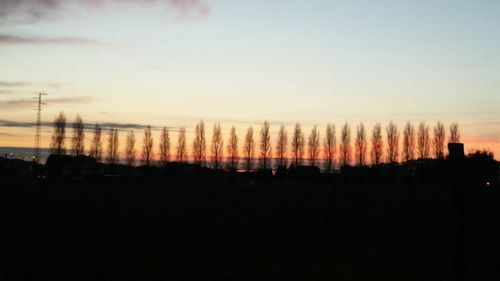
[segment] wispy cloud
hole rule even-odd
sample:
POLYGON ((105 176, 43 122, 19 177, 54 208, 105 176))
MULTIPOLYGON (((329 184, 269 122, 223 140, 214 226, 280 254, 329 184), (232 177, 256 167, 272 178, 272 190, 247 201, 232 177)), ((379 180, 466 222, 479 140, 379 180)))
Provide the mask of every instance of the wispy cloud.
POLYGON ((30 86, 33 84, 29 82, 14 82, 0 81, 0 87, 9 88, 21 87, 30 86))
MULTIPOLYGON (((131 123, 122 123, 106 122, 102 122, 104 123, 99 123, 100 127, 104 130, 108 130, 112 128, 115 128, 121 131, 136 130, 144 130, 148 125, 143 124, 131 123)), ((0 120, 0 127, 12 127, 27 128, 31 128, 36 126, 36 122, 24 122, 20 121, 0 120)), ((92 131, 95 125, 94 123, 84 123, 84 127, 85 127, 87 131, 92 131)), ((52 127, 54 122, 45 122, 47 121, 41 123, 42 127, 52 127)), ((169 131, 176 132, 181 128, 175 127, 168 127, 169 131)), ((162 127, 156 126, 151 126, 153 131, 158 131, 162 129, 162 127)), ((70 122, 66 126, 70 127, 74 124, 70 122)))
MULTIPOLYGON (((35 101, 32 99, 13 99, 9 100, 4 100, 0 101, 0 107, 3 110, 16 110, 28 108, 35 106, 35 101)), ((85 104, 91 102, 92 98, 87 96, 81 96, 83 97, 59 98, 46 99, 45 102, 50 105, 59 105, 80 104, 85 104)))
POLYGON ((211 10, 204 0, 0 0, 0 19, 17 22, 37 22, 62 13, 71 13, 72 8, 81 8, 103 10, 115 9, 122 7, 140 7, 146 5, 155 5, 163 7, 166 11, 170 11, 180 18, 199 18, 207 16, 211 10))
POLYGON ((15 137, 19 135, 16 134, 2 132, 0 132, 0 136, 7 137, 15 137))
MULTIPOLYGON (((34 122, 23 122, 4 120, 0 120, 0 127, 11 127, 30 128, 36 126, 36 123, 34 122)), ((42 126, 49 126, 53 124, 50 122, 42 122, 42 126)))
POLYGON ((18 36, 14 35, 0 34, 0 45, 9 45, 30 44, 43 45, 66 44, 76 45, 85 44, 102 44, 99 41, 92 39, 76 37, 50 37, 28 36, 18 36))
POLYGON ((11 90, 0 89, 0 95, 9 95, 15 93, 15 91, 11 90))
POLYGON ((34 86, 39 87, 41 86, 54 89, 61 89, 62 85, 59 83, 52 83, 54 82, 46 83, 37 83, 25 81, 0 81, 0 88, 10 88, 8 89, 15 88, 19 88, 30 87, 34 86))
MULTIPOLYGON (((57 83, 35 83, 24 81, 0 81, 0 96, 5 96, 10 95, 25 94, 27 93, 26 89, 34 88, 41 89, 51 89, 60 90, 63 88, 61 84, 57 83)), ((38 91, 29 91, 29 94, 36 94, 38 91)))

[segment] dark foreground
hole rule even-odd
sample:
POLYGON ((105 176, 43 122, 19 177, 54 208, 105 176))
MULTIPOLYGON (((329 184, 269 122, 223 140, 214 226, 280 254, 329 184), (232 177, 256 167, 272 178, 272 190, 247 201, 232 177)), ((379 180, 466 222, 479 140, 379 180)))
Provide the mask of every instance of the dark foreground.
MULTIPOLYGON (((349 186, 318 182, 287 181, 263 183, 212 183, 149 181, 141 179, 110 178, 97 180, 69 180, 36 182, 19 179, 1 186, 2 240, 1 252, 4 258, 0 280, 449 280, 452 238, 450 190, 446 185, 416 185, 394 184, 349 186)), ((466 280, 500 280, 500 192, 475 188, 466 190, 465 244, 466 280)))

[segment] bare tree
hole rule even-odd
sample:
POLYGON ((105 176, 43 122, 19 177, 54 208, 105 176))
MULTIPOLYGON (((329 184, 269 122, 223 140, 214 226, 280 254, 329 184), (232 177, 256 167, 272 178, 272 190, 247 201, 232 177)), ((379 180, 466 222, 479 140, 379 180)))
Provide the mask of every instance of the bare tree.
POLYGON ((460 143, 460 135, 458 123, 455 123, 455 122, 450 125, 450 134, 449 143, 460 143))
POLYGON ((160 161, 163 167, 164 166, 170 161, 170 139, 169 132, 167 127, 163 127, 163 128, 160 135, 160 161))
POLYGON ((382 163, 383 146, 382 133, 382 128, 380 123, 376 123, 372 131, 371 144, 372 145, 371 154, 372 163, 375 165, 378 165, 382 163))
POLYGON ((145 130, 144 132, 143 143, 143 152, 142 150, 143 161, 145 162, 146 166, 150 166, 151 160, 152 160, 153 148, 153 139, 150 125, 148 125, 145 130))
POLYGON ((403 158, 405 161, 409 161, 414 159, 415 155, 415 130, 413 125, 408 121, 405 126, 403 133, 403 158))
POLYGON ((348 123, 345 123, 341 131, 340 144, 340 161, 344 167, 350 165, 351 155, 351 149, 350 145, 351 139, 351 131, 350 127, 348 123))
POLYGON ((193 142, 193 157, 196 164, 200 166, 204 164, 206 156, 206 145, 205 132, 205 128, 203 120, 202 120, 196 125, 195 130, 195 134, 193 142))
POLYGON ((214 125, 211 145, 212 161, 214 170, 215 169, 219 169, 222 167, 223 149, 223 141, 222 132, 221 128, 220 123, 218 123, 214 125))
POLYGON ((271 167, 271 162, 270 158, 272 157, 272 149, 270 137, 270 127, 268 121, 265 121, 261 129, 260 134, 260 159, 261 167, 264 171, 271 167))
POLYGON ((108 135, 108 163, 112 164, 116 164, 118 160, 118 151, 119 143, 118 134, 118 130, 114 128, 111 128, 108 135))
POLYGON ((177 149, 177 161, 180 163, 184 163, 186 160, 186 153, 187 155, 186 146, 186 130, 183 126, 182 129, 181 127, 178 134, 177 149))
POLYGON ((100 162, 102 157, 102 143, 101 138, 102 134, 102 130, 99 124, 97 122, 94 127, 94 135, 93 135, 91 147, 90 152, 90 157, 94 158, 97 162, 100 162))
POLYGON ((334 124, 327 124, 326 131, 326 133, 324 141, 324 152, 326 164, 326 168, 327 172, 331 172, 333 168, 334 164, 335 150, 336 145, 335 126, 334 124))
POLYGON ((296 167, 302 164, 303 156, 304 155, 305 137, 303 132, 299 123, 298 122, 295 126, 293 135, 292 140, 292 151, 294 158, 294 163, 295 167, 296 167))
POLYGON ((394 163, 398 162, 399 142, 399 132, 396 124, 392 121, 391 120, 386 128, 387 138, 387 157, 388 163, 394 163))
POLYGON ((58 116, 55 117, 54 124, 54 129, 52 137, 51 146, 51 152, 52 154, 61 155, 65 155, 66 153, 65 140, 66 122, 66 118, 63 112, 60 112, 58 116))
POLYGON ((419 125, 417 136, 418 158, 423 159, 429 158, 430 150, 430 140, 429 127, 423 122, 422 121, 419 125))
POLYGON ((433 138, 434 151, 435 157, 438 159, 442 159, 444 158, 445 144, 445 129, 443 124, 439 121, 438 122, 434 128, 434 140, 433 138))
POLYGON ((134 165, 136 152, 135 148, 135 144, 136 142, 134 133, 131 129, 127 135, 126 142, 126 146, 125 153, 127 164, 128 166, 132 166, 134 165))
POLYGON ((284 125, 282 123, 281 125, 278 134, 278 136, 276 148, 276 156, 278 159, 278 167, 282 168, 287 166, 286 156, 287 150, 288 141, 287 132, 284 125))
POLYGON ((254 155, 255 145, 254 139, 253 136, 253 128, 249 127, 246 134, 244 145, 244 152, 245 156, 246 168, 247 172, 252 170, 252 160, 254 155))
POLYGON ((72 148, 72 152, 73 156, 79 156, 84 155, 84 126, 82 118, 78 115, 77 115, 73 124, 73 129, 72 148))
POLYGON ((319 134, 316 124, 311 131, 308 141, 309 153, 310 165, 312 166, 316 166, 318 157, 319 157, 320 145, 320 132, 319 134))
POLYGON ((227 146, 227 150, 229 159, 229 167, 231 171, 232 171, 236 170, 238 162, 238 137, 236 133, 236 129, 233 125, 230 131, 229 141, 227 146))
POLYGON ((363 123, 361 123, 357 126, 356 130, 355 151, 355 155, 357 163, 358 166, 362 166, 366 165, 366 160, 367 142, 366 131, 363 123))

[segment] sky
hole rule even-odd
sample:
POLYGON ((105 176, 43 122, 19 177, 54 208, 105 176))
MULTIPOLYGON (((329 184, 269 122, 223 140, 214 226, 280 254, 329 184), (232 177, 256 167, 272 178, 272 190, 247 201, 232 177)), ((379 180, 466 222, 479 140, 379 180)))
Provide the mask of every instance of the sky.
MULTIPOLYGON (((48 93, 41 119, 49 125, 59 111, 64 111, 70 123, 79 113, 86 123, 117 123, 125 130, 132 129, 140 134, 141 126, 151 124, 155 129, 167 125, 174 133, 178 127, 187 127, 188 135, 201 118, 209 130, 215 122, 221 122, 225 136, 232 125, 237 127, 241 140, 248 125, 258 130, 264 120, 270 121, 272 133, 276 135, 281 123, 286 125, 290 133, 295 123, 300 122, 307 134, 314 124, 323 130, 327 123, 335 123, 338 131, 346 121, 354 128, 363 121, 369 132, 377 121, 384 126, 393 119, 401 130, 408 120, 415 125, 423 121, 432 127, 438 120, 447 125, 458 121, 466 149, 479 148, 492 150, 498 160, 500 153, 500 13, 500 1, 431 0, 378 0, 323 1, 265 0, 240 1, 228 0, 0 0, 0 146, 31 147, 34 141, 35 102, 32 98, 39 92, 48 93)), ((42 147, 49 147, 51 128, 47 125, 43 130, 42 147)))

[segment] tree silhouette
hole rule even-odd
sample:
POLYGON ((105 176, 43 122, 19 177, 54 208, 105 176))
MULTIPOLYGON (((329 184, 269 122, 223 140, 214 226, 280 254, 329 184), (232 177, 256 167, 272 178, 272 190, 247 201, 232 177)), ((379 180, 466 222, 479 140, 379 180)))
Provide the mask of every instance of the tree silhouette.
POLYGON ((335 125, 333 124, 327 124, 325 137, 324 142, 324 152, 326 164, 326 168, 327 172, 331 172, 333 169, 335 153, 336 142, 335 129, 335 125))
POLYGON ((429 158, 430 150, 430 140, 429 127, 423 122, 422 121, 419 125, 417 136, 417 143, 418 157, 421 159, 425 159, 429 158))
POLYGON ((205 132, 205 128, 203 120, 202 120, 196 125, 195 130, 195 134, 193 142, 193 157, 196 164, 200 166, 204 164, 206 155, 206 145, 205 132))
POLYGON ((408 121, 405 126, 403 133, 403 159, 406 161, 413 160, 415 156, 415 130, 413 125, 408 121))
POLYGON ((216 123, 213 128, 212 140, 211 145, 212 162, 214 170, 215 169, 219 169, 222 167, 223 149, 223 141, 222 132, 221 128, 220 123, 216 123))
POLYGON ((229 168, 231 171, 235 171, 237 167, 238 159, 238 137, 236 133, 236 130, 234 126, 231 127, 230 134, 227 149, 229 160, 229 168))
POLYGON ((77 115, 73 124, 73 129, 72 148, 72 152, 73 156, 79 156, 84 155, 84 126, 82 118, 78 115, 77 115))
POLYGON ((450 125, 450 134, 449 143, 460 143, 460 135, 458 123, 455 123, 455 122, 450 125))
POLYGON ((108 163, 112 164, 116 164, 118 160, 118 151, 119 143, 118 134, 118 130, 115 128, 111 128, 108 135, 108 163))
POLYGON ((271 167, 270 159, 272 156, 272 150, 270 136, 270 128, 269 124, 266 120, 261 128, 260 135, 260 157, 261 169, 266 170, 271 167))
POLYGON ((429 158, 430 148, 430 141, 429 126, 428 126, 424 124, 426 123, 422 122, 418 125, 417 142, 418 152, 418 156, 420 159, 424 159, 429 158))
POLYGON ((382 133, 382 128, 380 123, 376 123, 372 131, 371 144, 371 156, 372 162, 374 165, 378 165, 382 163, 383 146, 382 133))
POLYGON ((348 123, 345 123, 341 131, 340 144, 340 161, 344 167, 349 165, 350 164, 351 156, 351 150, 350 146, 351 138, 351 131, 350 127, 348 123))
POLYGON ((302 164, 303 154, 304 154, 305 138, 300 125, 298 122, 295 126, 293 135, 292 140, 292 151, 294 158, 294 163, 295 167, 296 167, 302 164))
POLYGON ((276 149, 276 157, 278 160, 278 168, 283 168, 287 166, 286 159, 287 147, 288 143, 287 132, 284 125, 282 123, 281 125, 278 134, 276 149))
POLYGON ((250 127, 247 130, 243 149, 244 149, 245 160, 246 164, 246 170, 251 172, 252 168, 252 159, 254 154, 255 144, 253 136, 253 129, 254 128, 250 127))
POLYGON ((309 153, 310 165, 312 166, 316 166, 318 157, 319 157, 320 135, 318 131, 316 124, 312 129, 308 140, 309 153))
POLYGON ((163 128, 160 135, 160 161, 162 166, 165 166, 170 160, 170 139, 169 132, 167 127, 163 127, 163 128))
POLYGON ((153 140, 152 136, 151 127, 149 124, 144 131, 143 144, 143 152, 142 150, 143 161, 145 162, 146 166, 150 166, 150 163, 152 158, 153 144, 153 140))
POLYGON ((434 128, 434 137, 433 141, 434 151, 435 157, 438 159, 443 159, 444 157, 445 143, 445 129, 443 124, 439 121, 438 122, 434 128))
POLYGON ((102 134, 102 130, 99 124, 97 122, 94 127, 94 132, 91 145, 90 152, 90 157, 94 158, 97 162, 100 162, 102 157, 102 142, 101 138, 102 134))
POLYGON ((387 138, 387 157, 388 163, 394 163, 398 162, 399 146, 399 132, 396 124, 392 121, 391 120, 386 128, 387 138))
MULTIPOLYGON (((390 121, 386 128, 387 146, 385 153, 381 126, 379 122, 374 126, 371 136, 371 148, 370 153, 372 164, 377 165, 382 163, 382 155, 387 153, 387 162, 396 164, 399 160, 408 162, 416 158, 422 159, 429 158, 431 153, 436 159, 443 159, 445 155, 446 132, 442 122, 438 121, 433 128, 433 135, 431 140, 429 127, 422 121, 417 128, 409 120, 405 125, 402 134, 401 158, 399 155, 399 139, 400 133, 395 122, 390 121)), ((360 166, 367 165, 367 157, 368 143, 365 126, 362 122, 356 127, 356 136, 353 148, 351 148, 351 129, 347 121, 342 128, 339 144, 339 162, 341 166, 348 166, 353 160, 360 166)), ((336 133, 334 124, 327 124, 325 136, 323 142, 324 148, 320 147, 320 133, 316 125, 312 128, 307 140, 308 155, 311 165, 316 166, 321 153, 323 151, 326 171, 332 171, 335 162, 336 144, 336 133)), ((210 148, 210 159, 214 168, 218 169, 222 168, 224 149, 227 148, 227 167, 232 170, 236 170, 238 165, 238 139, 235 126, 231 128, 227 145, 224 147, 221 125, 218 123, 214 125, 210 148)), ((266 170, 270 169, 272 165, 272 151, 270 127, 269 122, 265 121, 260 131, 259 146, 259 158, 260 168, 266 170)), ((65 113, 61 112, 54 118, 54 127, 51 139, 51 153, 58 155, 66 154, 65 140, 66 120, 65 113)), ((299 123, 296 123, 291 140, 291 151, 293 159, 293 165, 300 166, 304 158, 306 144, 304 134, 299 123)), ((84 122, 79 114, 72 125, 71 154, 75 156, 84 155, 85 131, 84 122)), ((196 126, 193 144, 193 157, 196 164, 202 166, 205 160, 206 146, 204 123, 202 119, 196 126)), ((276 152, 277 167, 287 167, 288 135, 285 125, 281 124, 277 135, 276 152)), ((249 126, 244 142, 243 149, 245 160, 245 167, 247 171, 252 170, 254 164, 255 142, 253 135, 253 128, 249 126)), ((89 152, 89 156, 100 162, 103 151, 101 126, 96 122, 93 130, 93 134, 89 152)), ((107 162, 113 164, 118 162, 118 129, 110 128, 108 139, 107 154, 106 158, 107 162)), ((142 155, 146 165, 150 166, 153 156, 153 140, 151 126, 147 126, 144 132, 142 155)), ((166 165, 170 158, 170 138, 168 129, 164 126, 160 135, 160 160, 162 165, 166 165)), ((177 160, 182 163, 186 161, 187 156, 185 128, 180 128, 177 145, 177 160)), ((135 160, 135 135, 131 130, 127 135, 125 157, 128 165, 132 165, 135 160)), ((448 143, 460 143, 459 125, 455 122, 450 124, 448 143)))
POLYGON ((363 123, 361 123, 357 126, 356 130, 355 151, 355 155, 358 167, 359 166, 363 166, 366 164, 366 160, 367 142, 366 131, 363 123))
POLYGON ((187 155, 186 146, 186 130, 183 126, 182 129, 181 127, 178 134, 177 147, 177 161, 180 163, 184 163, 186 159, 186 153, 187 155))
POLYGON ((66 153, 65 140, 66 122, 66 118, 63 112, 60 112, 58 116, 55 117, 54 124, 54 128, 51 143, 51 152, 52 154, 61 155, 65 155, 66 153))
POLYGON ((135 157, 136 153, 135 148, 135 144, 136 142, 134 133, 131 129, 127 135, 126 141, 126 145, 125 154, 128 167, 129 166, 133 166, 135 161, 135 157))

